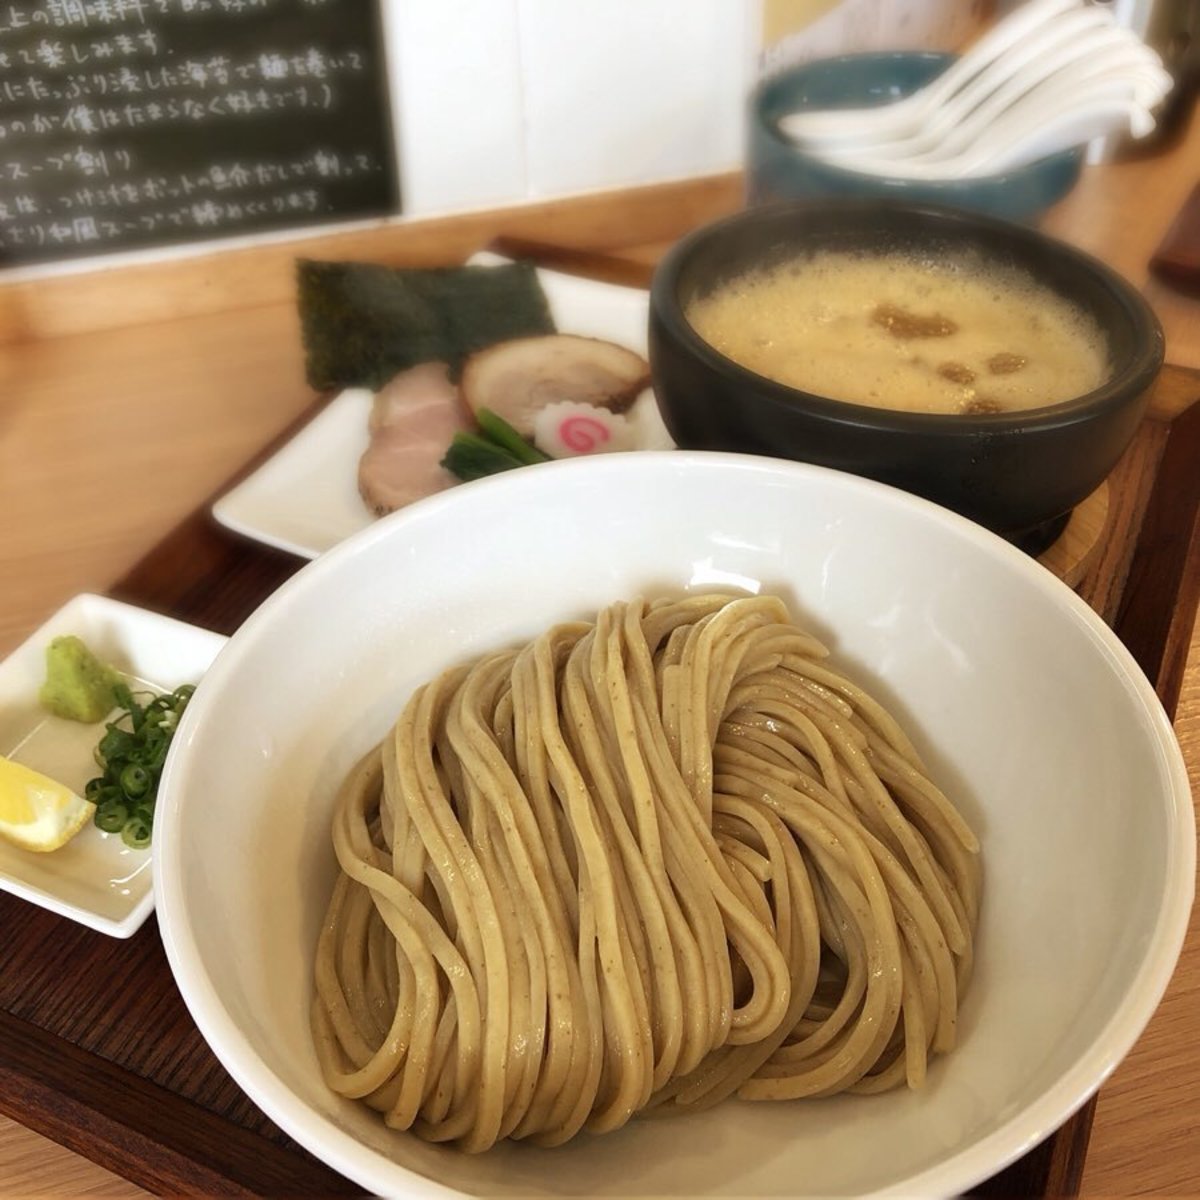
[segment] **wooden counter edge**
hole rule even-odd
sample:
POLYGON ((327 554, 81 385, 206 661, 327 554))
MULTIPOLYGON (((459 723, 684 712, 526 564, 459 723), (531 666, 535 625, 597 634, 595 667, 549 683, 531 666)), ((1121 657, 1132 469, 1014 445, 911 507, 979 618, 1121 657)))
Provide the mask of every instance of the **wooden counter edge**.
POLYGON ((164 1195, 254 1196, 266 1194, 300 1197, 356 1195, 360 1190, 300 1149, 242 1130, 192 1103, 129 1073, 111 1062, 73 1046, 8 1013, 0 1011, 0 1112, 146 1189, 164 1195), (206 1160, 202 1146, 213 1145, 212 1161, 206 1160))
POLYGON ((1113 628, 1150 679, 1168 715, 1173 719, 1182 687, 1200 600, 1200 476, 1196 470, 1200 454, 1200 372, 1172 372, 1186 386, 1192 402, 1174 417, 1139 535, 1113 628), (1175 597, 1175 603, 1165 613, 1159 599, 1164 591, 1175 597))
POLYGON ((539 244, 564 243, 599 249, 672 240, 691 228, 738 208, 743 202, 742 175, 735 172, 614 191, 605 191, 509 207, 426 218, 380 220, 378 225, 149 261, 137 261, 10 278, 0 275, 0 345, 288 302, 294 297, 294 265, 297 258, 360 260, 417 267, 460 262, 499 235, 539 244))

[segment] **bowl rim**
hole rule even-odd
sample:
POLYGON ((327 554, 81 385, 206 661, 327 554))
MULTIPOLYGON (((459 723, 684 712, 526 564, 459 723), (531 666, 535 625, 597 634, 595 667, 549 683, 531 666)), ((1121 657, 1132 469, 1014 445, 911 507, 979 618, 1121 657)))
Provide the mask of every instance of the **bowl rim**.
POLYGON ((676 241, 655 269, 650 286, 651 325, 660 321, 667 333, 730 387, 754 387, 756 400, 783 412, 803 412, 836 426, 896 434, 943 435, 1051 432, 1084 422, 1138 400, 1154 381, 1165 360, 1165 338, 1160 320, 1144 298, 1123 276, 1093 255, 1020 222, 930 202, 882 198, 841 197, 785 200, 738 211, 707 224, 676 241), (821 396, 776 381, 734 361, 707 342, 688 320, 679 299, 679 278, 694 256, 728 233, 751 225, 802 222, 804 217, 829 213, 854 216, 869 230, 871 217, 897 217, 919 229, 931 224, 960 237, 978 231, 1009 238, 1025 247, 1036 248, 1042 258, 1055 257, 1088 276, 1116 298, 1127 317, 1139 350, 1096 389, 1054 404, 1000 413, 954 414, 882 408, 821 396))
POLYGON ((834 163, 814 158, 781 133, 778 117, 768 118, 762 111, 765 100, 772 92, 806 75, 827 69, 836 70, 860 64, 884 66, 903 63, 924 63, 947 68, 961 56, 949 51, 909 49, 905 50, 873 50, 831 55, 786 67, 760 80, 751 92, 750 111, 752 124, 776 147, 801 160, 819 165, 823 177, 849 181, 870 179, 895 188, 899 196, 918 186, 922 192, 939 191, 949 196, 976 190, 997 190, 1033 179, 1049 171, 1061 169, 1077 170, 1082 164, 1087 147, 1067 148, 1012 169, 992 174, 965 179, 927 180, 888 179, 864 174, 834 163))
MULTIPOLYGON (((1031 1103, 988 1135, 929 1168, 877 1191, 874 1195, 957 1195, 1001 1170, 1048 1136, 1096 1092, 1132 1047, 1151 1018, 1173 974, 1187 929, 1195 890, 1196 823, 1186 766, 1169 718, 1132 654, 1090 606, 1045 568, 995 534, 950 510, 891 486, 821 466, 755 455, 708 451, 667 451, 604 455, 555 461, 474 481, 469 487, 477 505, 486 510, 490 497, 533 487, 556 472, 609 474, 618 488, 623 471, 676 468, 691 472, 734 472, 773 481, 783 476, 821 480, 836 488, 890 497, 889 503, 922 513, 930 523, 950 528, 983 551, 1001 558, 1039 590, 1053 594, 1058 604, 1099 644, 1142 707, 1169 786, 1163 800, 1170 829, 1180 833, 1167 867, 1150 941, 1154 950, 1143 961, 1129 1003, 1113 1013, 1071 1067, 1031 1103)), ((450 1200, 465 1193, 405 1167, 353 1136, 332 1118, 312 1107, 277 1076, 227 1011, 202 960, 181 882, 189 846, 179 835, 179 783, 195 750, 194 734, 219 686, 236 673, 275 620, 287 613, 297 595, 337 572, 341 564, 400 534, 406 525, 431 520, 463 498, 462 489, 452 489, 426 498, 375 522, 305 565, 274 592, 234 631, 201 681, 181 722, 164 770, 153 850, 153 874, 159 930, 170 968, 188 1010, 209 1047, 235 1081, 269 1118, 311 1153, 353 1181, 382 1195, 396 1195, 397 1173, 408 1178, 404 1194, 431 1200, 450 1200)))

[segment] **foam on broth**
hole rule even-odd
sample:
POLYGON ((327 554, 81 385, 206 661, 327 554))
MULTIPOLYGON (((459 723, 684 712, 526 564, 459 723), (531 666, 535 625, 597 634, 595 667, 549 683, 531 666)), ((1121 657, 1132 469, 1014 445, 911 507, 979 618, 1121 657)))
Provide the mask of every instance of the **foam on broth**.
POLYGON ((905 252, 874 253, 825 252, 750 271, 691 301, 686 317, 701 336, 724 355, 759 374, 816 395, 882 408, 941 413, 1004 412, 1056 404, 1095 389, 1110 373, 1104 335, 1088 314, 1024 273, 972 254, 952 261, 927 261, 905 252))

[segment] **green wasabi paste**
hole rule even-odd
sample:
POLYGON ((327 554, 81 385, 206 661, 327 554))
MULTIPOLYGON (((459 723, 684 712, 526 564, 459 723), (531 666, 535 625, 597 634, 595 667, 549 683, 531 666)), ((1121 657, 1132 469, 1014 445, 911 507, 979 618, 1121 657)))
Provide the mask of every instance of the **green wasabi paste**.
POLYGON ((71 635, 54 638, 46 650, 46 679, 39 692, 39 701, 46 710, 60 717, 85 723, 98 722, 110 713, 117 704, 113 686, 123 681, 119 673, 99 660, 79 637, 71 635))

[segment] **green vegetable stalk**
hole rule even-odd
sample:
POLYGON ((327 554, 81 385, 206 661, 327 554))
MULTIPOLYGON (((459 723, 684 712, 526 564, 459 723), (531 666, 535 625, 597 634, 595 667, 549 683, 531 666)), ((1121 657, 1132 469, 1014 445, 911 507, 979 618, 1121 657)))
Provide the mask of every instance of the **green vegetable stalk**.
POLYGON ((440 464, 462 481, 468 481, 516 468, 549 461, 548 457, 530 443, 510 424, 489 409, 481 408, 475 413, 480 433, 457 432, 440 464))

